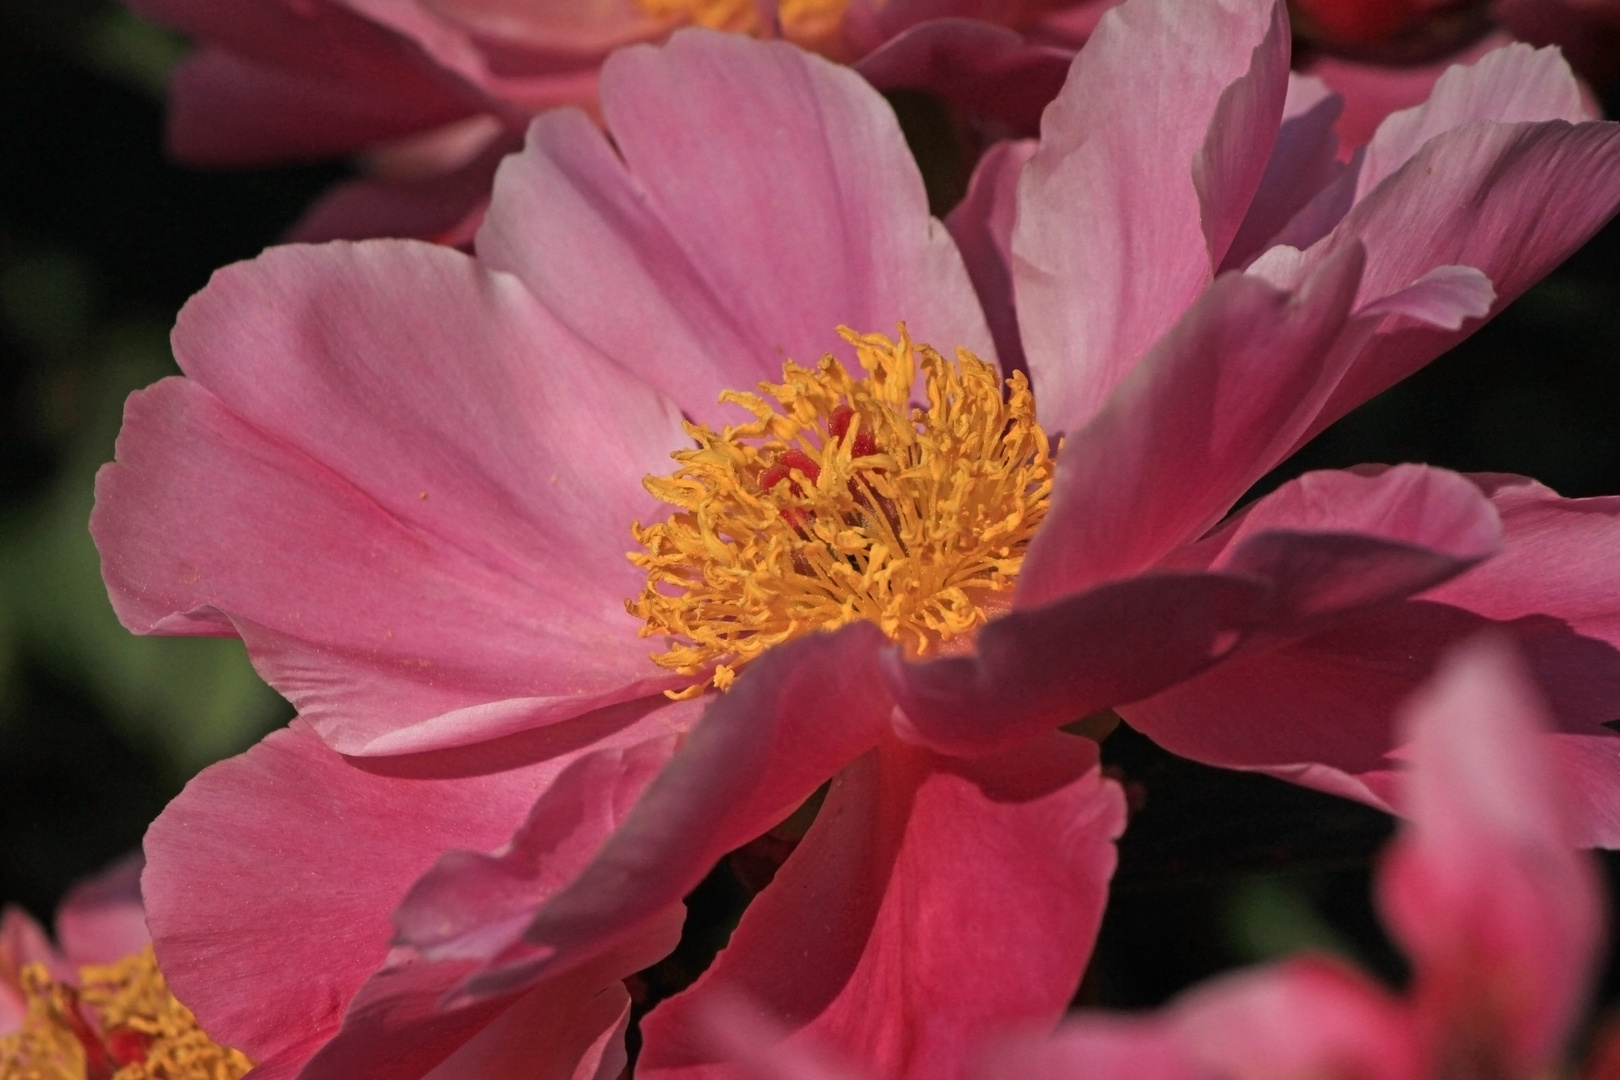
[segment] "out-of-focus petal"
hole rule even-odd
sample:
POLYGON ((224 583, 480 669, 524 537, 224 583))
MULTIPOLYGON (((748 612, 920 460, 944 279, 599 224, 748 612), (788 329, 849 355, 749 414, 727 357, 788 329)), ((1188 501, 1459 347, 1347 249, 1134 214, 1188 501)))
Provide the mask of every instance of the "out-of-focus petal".
POLYGON ((1115 858, 1112 842, 1124 826, 1124 801, 1117 786, 1099 778, 1095 743, 1055 732, 1002 755, 962 762, 890 742, 840 773, 808 834, 772 882, 750 905, 726 949, 694 987, 656 1009, 644 1023, 643 1075, 674 1080, 715 1080, 747 1074, 714 1054, 699 1015, 711 993, 743 994, 794 1030, 793 1041, 823 1047, 884 1077, 909 1080, 957 1075, 985 1037, 1008 1027, 1052 1023, 1060 1016, 1077 986, 1099 923, 1115 858), (1017 913, 1006 920, 979 917, 992 907, 1017 913))
POLYGON ((1115 385, 1206 287, 1237 230, 1262 177, 1282 113, 1287 85, 1288 40, 1284 7, 1263 0, 1171 6, 1134 0, 1108 12, 1075 63, 1065 88, 1043 117, 1041 144, 1021 183, 1019 219, 1013 238, 1020 324, 1044 427, 1073 434, 1096 414, 1115 385))
POLYGON ((716 403, 720 392, 780 378, 785 358, 811 365, 825 353, 850 354, 836 327, 888 333, 905 320, 912 336, 947 352, 964 345, 988 360, 995 352, 962 261, 944 228, 928 216, 924 187, 890 108, 860 77, 783 43, 760 43, 739 36, 692 30, 676 34, 666 47, 622 50, 603 68, 602 103, 613 144, 579 113, 553 113, 534 122, 526 151, 500 168, 492 207, 476 242, 481 259, 517 274, 560 319, 623 365, 671 395, 690 416, 715 424, 744 415, 716 403))
POLYGON ((208 166, 256 166, 289 161, 312 160, 343 154, 473 115, 481 106, 475 94, 454 95, 433 84, 418 88, 400 84, 423 78, 402 63, 400 78, 380 80, 363 71, 338 70, 313 72, 258 61, 235 51, 207 45, 178 65, 170 79, 166 139, 168 149, 179 161, 208 166))
POLYGON ((63 899, 55 918, 56 935, 64 957, 74 965, 111 964, 141 950, 150 942, 140 890, 144 859, 139 851, 118 860, 100 873, 74 886, 63 899))
POLYGON ((1072 51, 1032 42, 1017 32, 995 24, 964 18, 938 18, 913 26, 883 44, 855 64, 854 69, 880 90, 916 90, 932 93, 964 111, 1004 124, 1015 134, 1032 134, 1037 130, 1042 110, 1056 97, 1065 80, 1073 55, 1072 51))
POLYGON ((260 669, 339 750, 363 753, 380 736, 443 715, 454 717, 388 753, 465 742, 560 719, 671 685, 651 664, 622 601, 643 584, 625 558, 629 522, 658 512, 638 480, 666 469, 667 453, 683 439, 673 405, 558 327, 508 275, 489 274, 455 251, 401 241, 281 250, 225 270, 183 310, 174 338, 179 361, 195 380, 169 380, 131 398, 115 462, 101 472, 93 522, 115 606, 128 626, 146 633, 241 633, 260 669))
POLYGON ((1409 822, 1389 852, 1379 880, 1384 918, 1414 964, 1414 998, 1437 1071, 1469 1061, 1497 1061, 1503 1076, 1533 1076, 1554 1066, 1577 1019, 1600 953, 1603 905, 1593 865, 1572 846, 1562 778, 1544 744, 1550 722, 1514 652, 1501 639, 1480 639, 1446 658, 1435 680, 1405 709, 1403 758, 1409 763, 1399 800, 1409 822))

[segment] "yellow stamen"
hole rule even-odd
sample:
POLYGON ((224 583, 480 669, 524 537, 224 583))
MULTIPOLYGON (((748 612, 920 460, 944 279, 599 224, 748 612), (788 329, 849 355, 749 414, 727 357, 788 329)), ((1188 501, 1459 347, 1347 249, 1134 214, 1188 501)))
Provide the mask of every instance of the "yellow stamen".
MULTIPOLYGON (((761 9, 757 0, 636 0, 641 9, 655 17, 729 32, 758 36, 762 35, 761 9)), ((781 0, 775 7, 781 36, 803 47, 838 57, 841 23, 850 0, 781 0)))
POLYGON ((112 965, 81 967, 78 988, 54 981, 42 964, 28 965, 21 976, 28 1009, 22 1030, 0 1038, 0 1078, 7 1080, 239 1080, 254 1064, 242 1052, 215 1044, 200 1028, 191 1012, 170 994, 150 946, 112 965))
POLYGON ((953 365, 928 345, 913 345, 902 325, 899 340, 842 329, 867 376, 856 380, 829 354, 813 369, 787 362, 782 384, 761 383, 759 395, 729 390, 720 398, 749 410, 757 420, 716 433, 702 424, 685 425, 699 447, 671 454, 680 466, 671 476, 644 480, 648 492, 679 509, 667 522, 631 530, 645 550, 629 557, 649 573, 646 588, 626 609, 645 621, 642 636, 667 636, 669 649, 652 657, 662 667, 702 679, 673 697, 726 688, 746 661, 791 638, 865 619, 875 623, 910 656, 922 656, 976 629, 1005 600, 1050 500, 1053 460, 1025 379, 1015 372, 1004 400, 996 369, 962 349, 953 365), (924 372, 928 407, 914 409, 909 400, 918 366, 924 372))

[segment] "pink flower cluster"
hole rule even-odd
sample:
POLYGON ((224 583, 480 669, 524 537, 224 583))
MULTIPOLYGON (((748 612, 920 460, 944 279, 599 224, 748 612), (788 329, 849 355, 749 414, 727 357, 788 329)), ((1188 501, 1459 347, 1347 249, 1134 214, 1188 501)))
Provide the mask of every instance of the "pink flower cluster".
MULTIPOLYGON (((865 78, 791 42, 697 29, 605 53, 668 28, 626 8, 611 33, 564 5, 240 0, 166 6, 215 39, 180 77, 222 112, 177 119, 176 132, 230 126, 223 87, 254 86, 280 104, 259 119, 292 126, 319 92, 345 104, 321 149, 349 149, 483 116, 500 124, 479 150, 495 177, 471 253, 407 239, 281 247, 221 271, 181 312, 172 341, 183 374, 133 395, 91 519, 114 609, 135 633, 234 635, 300 717, 246 753, 202 772, 149 829, 142 889, 159 966, 211 1037, 257 1061, 256 1078, 618 1077, 626 1067, 632 977, 676 947, 687 896, 717 862, 824 795, 813 821, 702 977, 637 1020, 636 1076, 673 1080, 816 1074, 826 1060, 894 1080, 993 1075, 1444 1076, 1454 1052, 1533 1076, 1563 1045, 1598 931, 1590 875, 1573 846, 1619 846, 1620 593, 1620 498, 1569 500, 1525 478, 1400 464, 1308 473, 1246 503, 1253 486, 1319 431, 1452 347, 1558 264, 1620 209, 1620 126, 1601 121, 1558 51, 1514 44, 1444 73, 1422 105, 1390 115, 1353 155, 1334 134, 1342 103, 1318 80, 1292 73, 1290 18, 1281 0, 1128 0, 1100 17, 1031 138, 994 144, 946 222, 935 220, 893 111, 865 78), (919 655, 864 618, 805 628, 746 664, 723 692, 658 664, 626 602, 644 589, 630 527, 670 519, 648 488, 699 430, 747 421, 731 396, 828 354, 857 371, 843 327, 890 334, 902 323, 911 339, 1025 372, 1057 463, 1014 584, 970 635, 919 655), (1313 960, 1216 988, 1151 1021, 1075 1020, 1049 1042, 996 1051, 1000 1039, 1059 1023, 1086 966, 1104 908, 1126 801, 1072 721, 1110 711, 1166 749, 1212 765, 1258 771, 1410 817, 1384 877, 1388 918, 1420 969, 1409 1001, 1313 960), (590 97, 596 108, 541 111, 512 155, 503 140, 540 106, 590 97)), ((851 5, 842 25, 848 53, 870 58, 924 28, 922 4, 851 5)), ((1004 32, 954 23, 935 61, 1004 32)))

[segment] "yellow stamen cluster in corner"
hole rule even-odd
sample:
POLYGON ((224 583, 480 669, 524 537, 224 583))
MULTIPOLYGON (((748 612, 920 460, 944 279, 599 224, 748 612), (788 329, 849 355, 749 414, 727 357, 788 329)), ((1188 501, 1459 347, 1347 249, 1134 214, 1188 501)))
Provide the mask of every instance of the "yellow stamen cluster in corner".
POLYGON ((150 947, 111 965, 81 967, 78 988, 54 981, 42 964, 28 965, 21 974, 28 1012, 21 1030, 0 1038, 0 1078, 7 1080, 238 1080, 252 1068, 252 1061, 242 1052, 215 1044, 201 1029, 192 1013, 170 994, 150 947))
MULTIPOLYGON (((761 5, 759 0, 637 0, 639 7, 648 14, 661 19, 678 20, 686 24, 753 36, 762 36, 761 5)), ((774 6, 781 35, 788 40, 817 52, 836 53, 840 28, 849 0, 779 0, 774 6)))
POLYGON ((669 649, 652 657, 657 664, 701 680, 675 697, 728 686, 740 665, 788 639, 864 619, 875 623, 910 656, 921 656, 976 628, 1013 584, 1029 541, 1042 521, 1051 496, 1053 461, 1048 440, 1035 421, 1033 399, 1022 373, 1008 380, 1006 398, 996 368, 961 349, 954 364, 926 345, 913 345, 902 325, 899 340, 839 329, 855 349, 865 377, 855 378, 830 354, 813 369, 787 362, 782 384, 761 383, 758 394, 728 391, 720 398, 751 411, 756 421, 717 432, 688 422, 697 449, 675 452, 676 473, 644 481, 649 493, 678 509, 667 522, 631 530, 645 550, 629 557, 649 573, 646 588, 626 608, 645 621, 641 635, 669 637, 669 649), (919 365, 925 377, 927 408, 914 407, 909 399, 919 365))

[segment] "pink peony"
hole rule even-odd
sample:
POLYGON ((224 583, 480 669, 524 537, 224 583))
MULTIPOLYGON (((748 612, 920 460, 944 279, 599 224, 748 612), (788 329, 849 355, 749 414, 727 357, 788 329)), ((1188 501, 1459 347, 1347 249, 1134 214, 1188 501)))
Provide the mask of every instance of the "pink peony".
POLYGON ((601 65, 613 49, 636 42, 664 40, 677 26, 695 24, 792 41, 858 67, 880 88, 932 90, 978 114, 1028 132, 1060 85, 1074 49, 1113 0, 622 0, 590 4, 558 0, 128 0, 139 13, 192 35, 201 47, 175 71, 170 87, 168 149, 182 163, 238 167, 361 154, 369 175, 330 191, 293 229, 294 240, 414 235, 460 246, 469 243, 487 206, 492 175, 501 157, 519 148, 528 119, 548 108, 571 104, 594 108, 601 65))
MULTIPOLYGON (((1612 213, 1620 193, 1620 131, 1588 120, 1557 58, 1518 49, 1466 72, 1422 112, 1393 123, 1354 170, 1337 166, 1329 105, 1289 90, 1287 17, 1278 3, 1133 0, 1104 18, 1047 119, 1039 149, 1011 146, 988 161, 950 235, 933 220, 891 112, 859 77, 786 45, 693 31, 610 59, 600 93, 611 142, 579 111, 545 114, 501 171, 474 257, 409 241, 285 248, 223 271, 182 311, 173 342, 185 374, 133 396, 92 524, 119 616, 137 632, 240 634, 259 669, 303 714, 292 728, 200 776, 151 828, 144 886, 163 969, 208 1028, 259 1060, 265 1076, 493 1076, 508 1066, 611 1078, 623 1062, 624 977, 672 946, 682 898, 721 856, 773 827, 832 780, 816 821, 702 979, 643 1023, 643 1074, 724 1075, 693 1021, 711 997, 747 991, 807 1042, 829 1041, 895 1077, 952 1075, 985 1031, 1059 1017, 1089 954, 1124 813, 1088 742, 1053 729, 1115 705, 1157 738, 1182 739, 1173 689, 1312 649, 1357 664, 1369 620, 1404 650, 1385 678, 1324 680, 1343 731, 1312 716, 1225 718, 1218 735, 1268 769, 1377 801, 1363 762, 1392 749, 1383 696, 1418 682, 1457 634, 1492 620, 1523 636, 1555 624, 1536 674, 1562 693, 1559 723, 1594 748, 1613 705, 1612 504, 1561 500, 1524 480, 1475 479, 1417 466, 1306 475, 1218 525, 1251 484, 1323 425, 1434 357, 1561 259, 1612 213), (1021 384, 1001 395, 991 367, 836 330, 892 330, 903 321, 911 338, 1028 366, 1044 431, 1068 433, 1053 473, 1021 384), (718 428, 750 418, 719 395, 785 377, 784 410, 746 439, 718 428), (939 396, 921 427, 906 412, 919 355, 939 396), (630 598, 666 647, 653 661, 630 598), (849 367, 783 369, 830 352, 849 367)), ((1590 758, 1573 783, 1606 813, 1620 775, 1590 758)), ((1587 835, 1615 835, 1600 812, 1587 835)))
POLYGON ((1403 710, 1402 807, 1409 819, 1386 853, 1379 877, 1379 899, 1389 930, 1413 962, 1412 986, 1397 997, 1337 961, 1307 956, 1226 977, 1189 992, 1160 1013, 1143 1018, 1079 1013, 1052 1036, 1001 1049, 978 1075, 1026 1080, 1218 1080, 1230 1077, 1303 1078, 1325 1076, 1372 1080, 1479 1077, 1521 1080, 1554 1075, 1579 1019, 1603 943, 1601 888, 1592 860, 1573 850, 1572 822, 1580 816, 1543 737, 1552 722, 1519 661, 1499 638, 1470 642, 1447 660, 1434 682, 1403 710))

